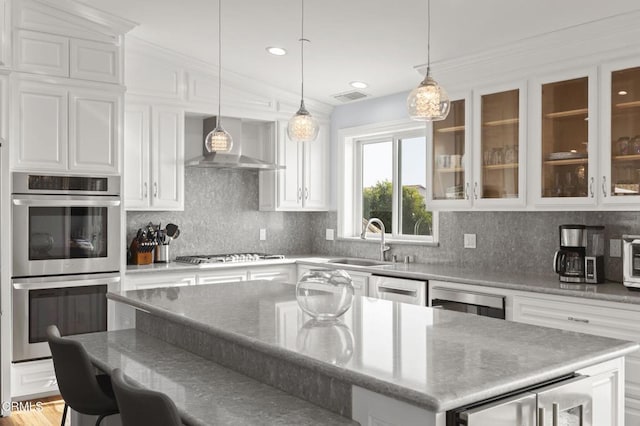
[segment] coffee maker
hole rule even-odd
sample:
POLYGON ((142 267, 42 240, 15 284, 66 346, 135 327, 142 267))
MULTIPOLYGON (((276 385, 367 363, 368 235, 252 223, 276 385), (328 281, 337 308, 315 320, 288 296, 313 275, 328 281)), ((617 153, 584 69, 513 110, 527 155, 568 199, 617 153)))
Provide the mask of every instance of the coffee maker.
POLYGON ((559 281, 573 283, 604 283, 604 226, 571 225, 559 225, 559 231, 560 249, 554 254, 554 271, 559 274, 559 281))

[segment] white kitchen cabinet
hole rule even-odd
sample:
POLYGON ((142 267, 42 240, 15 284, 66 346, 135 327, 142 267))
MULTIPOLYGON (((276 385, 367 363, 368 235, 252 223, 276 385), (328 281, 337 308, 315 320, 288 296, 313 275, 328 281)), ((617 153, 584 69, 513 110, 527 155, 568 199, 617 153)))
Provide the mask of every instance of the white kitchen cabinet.
POLYGON ((90 89, 71 89, 69 96, 69 169, 73 171, 79 170, 108 173, 118 172, 119 146, 121 127, 122 94, 117 93, 103 92, 90 89))
POLYGON ((18 112, 11 117, 14 123, 16 144, 13 153, 13 168, 17 170, 76 172, 113 174, 118 172, 118 153, 120 137, 120 121, 122 94, 120 90, 113 91, 78 87, 68 87, 36 81, 18 79, 15 84, 14 101, 14 111, 18 112))
POLYGON ((537 205, 560 206, 564 208, 571 207, 595 206, 597 202, 596 184, 598 151, 597 124, 596 116, 597 72, 596 67, 541 76, 532 80, 530 94, 530 110, 531 122, 529 143, 531 156, 528 182, 530 189, 532 202, 537 205))
POLYGON ((524 82, 474 89, 473 115, 474 119, 473 132, 473 171, 474 175, 473 188, 469 189, 473 196, 473 203, 475 207, 494 209, 524 207, 526 202, 525 185, 527 179, 526 168, 526 133, 527 129, 526 86, 524 82))
POLYGON ((271 266, 253 267, 248 269, 247 274, 248 280, 264 280, 277 281, 285 283, 294 284, 296 283, 296 264, 291 265, 283 265, 271 266))
POLYGON ((247 268, 237 268, 231 269, 225 268, 221 268, 216 270, 202 271, 198 272, 197 281, 197 285, 209 284, 213 284, 246 281, 247 279, 247 268))
MULTIPOLYGON (((517 295, 513 299, 513 320, 536 325, 550 327, 625 340, 640 341, 640 312, 632 310, 627 310, 616 307, 604 306, 605 304, 578 303, 562 297, 533 297, 517 295)), ((625 361, 625 411, 626 425, 640 424, 640 358, 640 353, 635 352, 626 356, 625 361)))
POLYGON ((17 30, 14 43, 15 66, 17 71, 47 75, 110 83, 117 83, 121 82, 120 47, 114 44, 85 40, 76 39, 53 34, 24 30, 17 30))
POLYGON ((150 106, 145 104, 127 104, 125 108, 125 136, 124 174, 125 210, 184 210, 184 113, 180 108, 150 106))
POLYGON ((278 129, 277 156, 277 164, 285 167, 284 170, 261 172, 260 187, 260 210, 303 211, 322 211, 328 209, 329 197, 329 126, 321 123, 319 134, 315 141, 302 143, 294 142, 289 139, 286 132, 287 122, 280 120, 277 124, 278 129))
POLYGON ((123 291, 132 290, 149 289, 163 287, 175 287, 180 286, 195 285, 197 281, 196 273, 174 272, 167 272, 155 272, 143 273, 127 274, 123 282, 123 291))
POLYGON ((11 398, 21 399, 35 395, 43 396, 59 394, 53 363, 51 359, 46 359, 42 360, 32 361, 11 364, 11 398))

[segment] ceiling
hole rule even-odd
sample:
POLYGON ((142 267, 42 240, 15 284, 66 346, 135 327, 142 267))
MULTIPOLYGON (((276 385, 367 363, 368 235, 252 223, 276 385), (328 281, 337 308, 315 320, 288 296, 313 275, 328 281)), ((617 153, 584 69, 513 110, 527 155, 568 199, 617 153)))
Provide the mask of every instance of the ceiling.
MULTIPOLYGON (((420 77, 413 67, 426 63, 426 0, 305 0, 305 35, 312 43, 305 45, 305 97, 331 104, 340 104, 331 96, 353 90, 349 82, 355 80, 366 81, 370 86, 362 91, 373 97, 409 90, 420 82, 420 77)), ((640 9, 637 0, 562 0, 431 0, 432 25, 431 44, 432 69, 437 79, 437 62, 449 61, 565 28, 640 9)), ((279 88, 298 93, 300 86, 300 0, 227 0, 222 3, 223 68, 279 88), (267 46, 285 47, 289 53, 279 58, 264 51, 267 46)), ((139 23, 130 33, 136 37, 217 65, 217 0, 81 0, 86 4, 139 23)))

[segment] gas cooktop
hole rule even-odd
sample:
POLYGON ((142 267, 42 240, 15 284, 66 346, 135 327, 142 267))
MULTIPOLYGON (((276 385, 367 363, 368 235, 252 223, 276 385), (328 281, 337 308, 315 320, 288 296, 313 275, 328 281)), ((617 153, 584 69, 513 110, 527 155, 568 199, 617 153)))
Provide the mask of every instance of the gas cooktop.
POLYGON ((185 263, 198 264, 202 264, 230 262, 246 262, 277 259, 284 259, 285 255, 273 255, 257 253, 232 253, 230 254, 202 255, 178 256, 176 257, 176 261, 185 263))

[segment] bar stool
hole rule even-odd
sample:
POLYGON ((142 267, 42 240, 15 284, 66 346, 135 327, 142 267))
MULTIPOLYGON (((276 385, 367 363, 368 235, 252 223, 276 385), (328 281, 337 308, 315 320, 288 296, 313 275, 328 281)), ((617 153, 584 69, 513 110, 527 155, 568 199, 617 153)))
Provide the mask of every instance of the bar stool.
POLYGON ((54 325, 47 327, 47 339, 52 355, 55 373, 60 392, 65 402, 61 425, 64 426, 67 414, 68 407, 82 414, 99 416, 95 424, 98 426, 104 417, 115 414, 119 412, 116 400, 114 396, 109 375, 97 375, 86 351, 79 342, 61 337, 58 328, 54 325))
POLYGON ((163 393, 137 387, 133 386, 127 382, 121 369, 117 368, 111 372, 113 388, 120 410, 122 426, 136 426, 143 425, 166 426, 181 426, 182 422, 180 416, 174 403, 168 396, 163 393))

